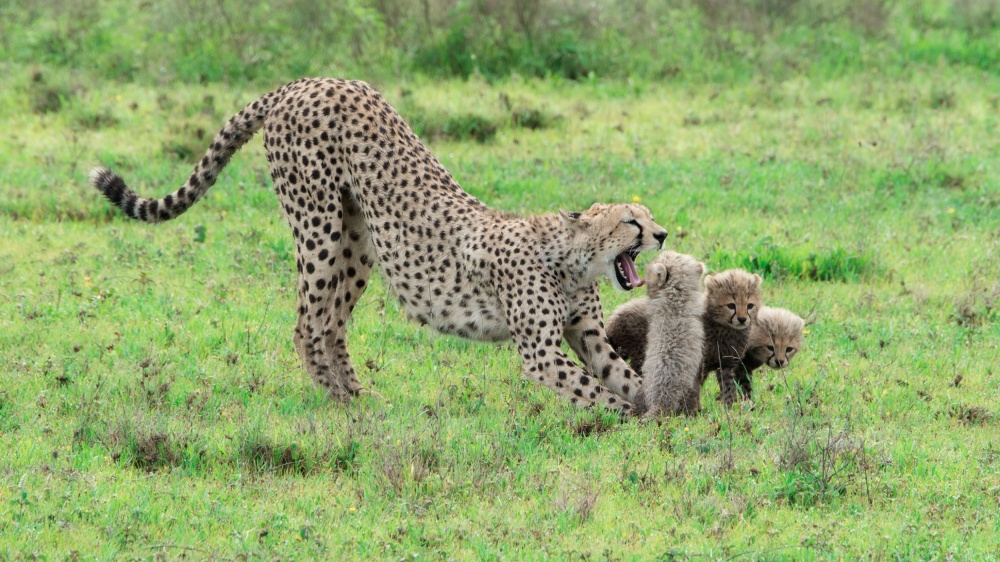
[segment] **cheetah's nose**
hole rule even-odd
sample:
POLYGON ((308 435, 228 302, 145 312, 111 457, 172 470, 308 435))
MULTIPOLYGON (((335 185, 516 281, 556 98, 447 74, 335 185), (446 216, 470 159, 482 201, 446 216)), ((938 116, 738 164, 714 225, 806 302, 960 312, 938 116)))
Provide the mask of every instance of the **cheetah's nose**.
POLYGON ((776 359, 776 362, 779 368, 784 366, 787 362, 785 359, 776 359))
POLYGON ((667 236, 668 235, 666 231, 662 231, 654 234, 653 235, 654 239, 656 239, 659 243, 661 247, 667 236))
POLYGON ((741 316, 737 318, 737 320, 739 323, 740 324, 745 324, 747 320, 747 317, 741 316))

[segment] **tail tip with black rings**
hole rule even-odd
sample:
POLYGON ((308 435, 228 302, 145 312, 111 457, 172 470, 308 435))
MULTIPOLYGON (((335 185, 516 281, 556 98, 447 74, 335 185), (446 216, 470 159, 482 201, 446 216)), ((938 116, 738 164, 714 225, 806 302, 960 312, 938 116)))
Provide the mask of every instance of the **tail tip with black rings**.
POLYGON ((118 175, 105 167, 96 167, 90 173, 90 183, 97 189, 112 203, 120 207, 123 202, 126 193, 128 189, 123 179, 118 175))

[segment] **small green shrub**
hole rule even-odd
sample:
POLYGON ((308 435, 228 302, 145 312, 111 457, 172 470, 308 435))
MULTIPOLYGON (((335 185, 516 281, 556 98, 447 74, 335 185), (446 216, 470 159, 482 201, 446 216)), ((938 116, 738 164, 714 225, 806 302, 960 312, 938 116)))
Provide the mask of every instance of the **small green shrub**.
POLYGON ((578 23, 562 17, 543 26, 537 23, 521 22, 519 31, 507 25, 502 13, 477 13, 460 3, 448 16, 447 28, 430 41, 419 45, 412 56, 413 69, 432 75, 467 78, 475 72, 493 80, 515 74, 535 77, 558 76, 571 80, 586 78, 594 69, 601 65, 597 62, 599 50, 594 42, 584 38, 578 23), (544 28, 531 31, 532 26, 544 28))
POLYGON ((111 450, 112 458, 122 465, 150 472, 154 472, 166 468, 182 468, 188 470, 197 470, 204 464, 206 451, 196 440, 177 436, 158 428, 147 419, 141 416, 136 417, 128 416, 121 419, 116 423, 113 429, 101 443, 111 450))
POLYGON ((472 114, 462 114, 447 117, 441 128, 441 135, 446 138, 463 141, 471 139, 483 143, 493 138, 498 130, 497 124, 488 118, 480 115, 472 114))
POLYGON ((57 113, 63 108, 64 102, 71 98, 72 93, 67 83, 59 79, 54 80, 41 70, 36 69, 31 73, 30 82, 27 89, 32 112, 39 114, 57 113))
POLYGON ((120 121, 109 106, 104 106, 96 108, 82 107, 73 109, 73 120, 76 125, 85 130, 97 130, 119 126, 120 121))
POLYGON ((318 469, 321 464, 325 464, 329 461, 322 455, 310 455, 297 443, 293 442, 286 445, 277 444, 265 434, 263 423, 255 422, 242 430, 237 441, 234 461, 237 465, 257 473, 267 473, 294 474, 307 475, 318 469))
POLYGON ((445 115, 432 113, 417 109, 404 112, 408 121, 416 134, 426 141, 441 140, 463 141, 472 140, 481 143, 485 143, 494 137, 499 127, 498 123, 485 116, 474 114, 445 115))
POLYGON ((551 116, 541 110, 528 107, 517 107, 510 111, 510 119, 512 127, 523 128, 533 130, 544 129, 550 127, 554 120, 551 116))
POLYGON ((475 59, 468 36, 471 21, 468 15, 459 13, 451 24, 440 36, 437 40, 427 44, 418 46, 413 55, 413 67, 430 75, 445 76, 452 76, 467 78, 472 74, 476 67, 475 59))

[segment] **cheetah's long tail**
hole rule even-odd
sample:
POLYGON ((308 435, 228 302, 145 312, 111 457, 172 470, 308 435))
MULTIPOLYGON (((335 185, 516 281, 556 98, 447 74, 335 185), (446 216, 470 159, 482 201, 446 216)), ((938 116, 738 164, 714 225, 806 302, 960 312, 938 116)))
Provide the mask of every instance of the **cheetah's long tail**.
POLYGON ((258 99, 233 116, 217 134, 204 156, 196 166, 184 185, 172 193, 160 199, 150 199, 141 196, 128 187, 120 176, 106 167, 97 167, 90 172, 90 183, 131 218, 150 223, 156 223, 173 219, 184 213, 200 199, 215 182, 220 172, 228 163, 232 155, 246 143, 263 124, 265 118, 277 101, 281 99, 293 82, 258 99))

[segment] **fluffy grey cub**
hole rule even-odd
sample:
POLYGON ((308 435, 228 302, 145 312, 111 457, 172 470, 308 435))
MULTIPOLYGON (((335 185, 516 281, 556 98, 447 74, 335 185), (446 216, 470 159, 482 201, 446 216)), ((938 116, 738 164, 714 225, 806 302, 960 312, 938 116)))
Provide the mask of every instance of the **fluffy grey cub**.
POLYGON ((646 335, 642 395, 647 417, 688 413, 686 397, 696 388, 702 364, 704 339, 703 317, 705 313, 705 296, 701 289, 701 281, 706 266, 691 256, 669 251, 660 254, 647 268, 645 274, 647 290, 646 318, 649 330, 646 335))

